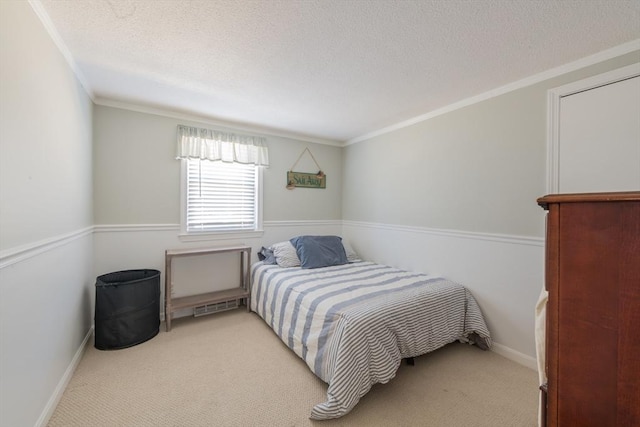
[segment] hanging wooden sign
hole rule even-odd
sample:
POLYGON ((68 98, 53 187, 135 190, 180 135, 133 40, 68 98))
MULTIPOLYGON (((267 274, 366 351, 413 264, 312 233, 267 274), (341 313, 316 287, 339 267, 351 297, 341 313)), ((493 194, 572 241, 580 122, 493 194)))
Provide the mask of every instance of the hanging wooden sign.
POLYGON ((286 188, 291 191, 297 187, 306 188, 317 188, 326 189, 326 176, 319 165, 309 148, 305 148, 291 168, 287 173, 287 183, 286 188), (305 153, 309 153, 319 170, 317 173, 310 173, 294 172, 293 170, 296 166, 301 158, 305 153))
POLYGON ((326 176, 323 172, 313 173, 305 173, 289 171, 287 173, 287 188, 292 189, 297 187, 304 188, 317 188, 326 189, 326 176))

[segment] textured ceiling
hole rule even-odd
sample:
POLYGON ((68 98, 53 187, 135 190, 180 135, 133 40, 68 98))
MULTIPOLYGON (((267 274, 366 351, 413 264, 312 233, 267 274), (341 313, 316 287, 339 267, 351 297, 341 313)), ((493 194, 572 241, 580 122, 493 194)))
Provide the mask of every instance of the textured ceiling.
POLYGON ((36 7, 42 5, 96 99, 121 101, 291 132, 336 141, 346 141, 532 75, 640 38, 640 0, 627 1, 613 0, 463 0, 430 1, 350 0, 247 0, 225 1, 133 0, 32 0, 36 7))

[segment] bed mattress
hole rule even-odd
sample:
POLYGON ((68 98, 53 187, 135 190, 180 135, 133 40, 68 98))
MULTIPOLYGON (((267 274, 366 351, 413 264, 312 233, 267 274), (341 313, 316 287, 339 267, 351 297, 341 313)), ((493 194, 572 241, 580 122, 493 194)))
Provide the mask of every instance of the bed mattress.
POLYGON ((312 372, 328 384, 327 401, 317 404, 311 411, 311 419, 327 419, 340 417, 349 412, 375 383, 386 383, 394 377, 402 359, 421 355, 458 340, 474 343, 485 349, 491 346, 490 335, 478 305, 469 291, 461 285, 448 280, 368 262, 358 262, 344 265, 312 269, 303 269, 299 267, 284 268, 259 262, 252 266, 251 309, 264 319, 285 344, 307 363, 312 372))

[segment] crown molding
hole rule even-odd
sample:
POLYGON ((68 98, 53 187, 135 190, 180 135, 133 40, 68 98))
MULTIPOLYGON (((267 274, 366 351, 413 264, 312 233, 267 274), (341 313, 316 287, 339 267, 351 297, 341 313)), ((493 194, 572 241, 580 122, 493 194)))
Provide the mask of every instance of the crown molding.
POLYGON ((342 143, 338 141, 314 137, 306 135, 255 125, 226 121, 207 116, 191 113, 182 112, 168 108, 151 106, 103 97, 95 97, 93 100, 95 104, 103 106, 128 110, 142 113, 151 114, 182 120, 201 123, 209 125, 222 127, 255 134, 280 137, 319 144, 343 147, 342 143))
POLYGON ((462 100, 438 109, 357 137, 351 139, 345 142, 344 146, 350 145, 360 142, 413 125, 450 112, 535 84, 592 65, 635 51, 640 50, 640 39, 634 40, 552 69, 533 75, 497 88, 462 100))
POLYGON ((95 96, 84 75, 79 68, 67 46, 58 32, 45 9, 40 0, 28 0, 29 4, 43 25, 45 29, 60 52, 63 56, 88 96, 95 102, 95 96))
POLYGON ((432 111, 386 127, 343 141, 332 140, 256 125, 237 123, 222 120, 202 115, 182 112, 168 108, 154 107, 96 96, 78 66, 65 43, 55 27, 40 0, 27 0, 86 92, 95 104, 145 113, 164 116, 249 132, 338 147, 343 147, 367 140, 377 136, 392 132, 471 105, 538 83, 545 80, 617 57, 640 49, 640 38, 569 63, 465 99, 432 111))

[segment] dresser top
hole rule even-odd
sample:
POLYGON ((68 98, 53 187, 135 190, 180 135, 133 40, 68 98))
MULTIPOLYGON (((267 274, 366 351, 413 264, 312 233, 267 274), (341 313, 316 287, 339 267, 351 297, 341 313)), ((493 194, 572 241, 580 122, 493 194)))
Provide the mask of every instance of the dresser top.
POLYGON ((634 201, 640 201, 640 191, 629 191, 626 192, 587 193, 559 194, 551 194, 537 199, 537 204, 546 210, 549 204, 560 203, 573 203, 596 202, 634 201))

